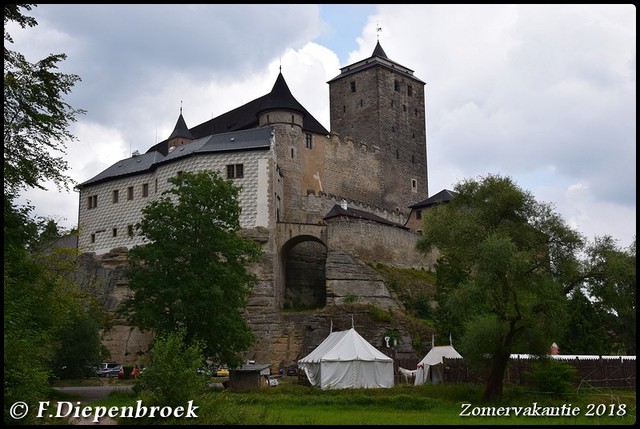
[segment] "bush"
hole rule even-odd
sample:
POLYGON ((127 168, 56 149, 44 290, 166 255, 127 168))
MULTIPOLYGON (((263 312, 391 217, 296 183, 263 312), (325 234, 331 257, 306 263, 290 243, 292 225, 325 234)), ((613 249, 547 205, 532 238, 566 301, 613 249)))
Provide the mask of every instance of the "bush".
POLYGON ((550 394, 556 397, 565 397, 573 390, 577 377, 577 369, 572 365, 568 363, 552 359, 545 359, 532 363, 530 368, 526 373, 532 383, 534 388, 545 394, 550 394))
POLYGON ((203 346, 201 342, 195 341, 190 344, 184 344, 185 330, 183 329, 171 333, 157 336, 150 351, 150 362, 134 383, 134 390, 141 392, 144 398, 158 405, 169 406, 184 406, 190 400, 205 390, 207 378, 199 376, 198 369, 203 366, 204 362, 203 346))

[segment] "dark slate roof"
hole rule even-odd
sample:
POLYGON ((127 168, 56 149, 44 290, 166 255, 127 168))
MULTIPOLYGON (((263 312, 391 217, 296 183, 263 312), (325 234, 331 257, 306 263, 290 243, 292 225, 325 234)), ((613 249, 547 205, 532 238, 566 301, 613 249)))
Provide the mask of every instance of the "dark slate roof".
POLYGON ((340 217, 347 217, 351 218, 358 219, 368 220, 387 225, 399 227, 404 229, 408 229, 402 225, 395 223, 374 214, 361 210, 353 208, 347 206, 347 209, 343 209, 341 205, 334 205, 332 209, 325 215, 324 220, 340 217))
POLYGON ((186 138, 194 141, 194 136, 189 130, 183 117, 182 112, 181 112, 178 119, 175 127, 172 133, 167 140, 170 140, 174 138, 186 138))
POLYGON ((239 372, 260 372, 265 369, 270 367, 272 365, 270 364, 246 364, 240 367, 230 369, 230 371, 239 372))
MULTIPOLYGON (((270 93, 249 102, 239 107, 198 125, 189 130, 196 139, 214 134, 255 128, 259 126, 258 114, 266 110, 291 110, 299 112, 303 115, 303 131, 326 135, 330 134, 295 98, 292 94, 281 72, 280 72, 270 93)), ((166 154, 167 139, 151 147, 147 152, 156 151, 166 154)))
POLYGON ((440 203, 444 203, 448 202, 457 195, 455 192, 445 189, 423 201, 408 207, 412 209, 425 208, 440 203))
POLYGON ((361 71, 365 69, 380 66, 393 70, 399 73, 403 73, 415 81, 423 84, 424 86, 425 83, 413 75, 414 71, 389 59, 378 41, 371 57, 341 68, 341 72, 339 75, 328 81, 328 83, 341 79, 361 71))
POLYGON ((264 127, 248 130, 238 131, 208 136, 177 147, 165 156, 158 152, 149 152, 119 161, 97 175, 77 186, 79 188, 89 185, 93 185, 110 180, 131 176, 155 169, 157 166, 190 156, 216 152, 220 152, 270 149, 271 143, 272 127, 264 127))
POLYGON ((379 40, 378 40, 373 52, 372 57, 379 57, 383 58, 388 59, 388 58, 385 52, 381 46, 379 40))

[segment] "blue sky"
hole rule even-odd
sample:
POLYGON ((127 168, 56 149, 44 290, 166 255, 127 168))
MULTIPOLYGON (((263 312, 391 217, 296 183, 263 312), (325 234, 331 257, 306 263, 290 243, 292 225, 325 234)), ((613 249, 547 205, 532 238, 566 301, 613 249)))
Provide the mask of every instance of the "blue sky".
MULTIPOLYGON (((329 130, 329 102, 327 81, 338 75, 341 67, 370 56, 378 39, 389 58, 413 70, 416 77, 425 82, 429 195, 454 187, 460 180, 494 174, 507 175, 540 201, 552 204, 560 215, 588 239, 609 234, 626 248, 636 236, 636 10, 634 5, 324 5, 312 4, 236 5, 194 4, 178 5, 40 4, 31 13, 39 23, 33 28, 7 27, 16 44, 11 47, 35 61, 51 53, 67 53, 60 71, 82 77, 66 100, 74 107, 88 110, 70 130, 80 141, 69 144, 66 157, 71 167, 69 175, 80 184, 136 150, 142 152, 170 135, 182 105, 186 124, 191 127, 270 92, 280 68, 295 97, 329 130)), ((52 184, 47 192, 33 191, 22 196, 36 207, 37 215, 52 217, 68 228, 77 225, 78 194, 57 190, 52 184)))

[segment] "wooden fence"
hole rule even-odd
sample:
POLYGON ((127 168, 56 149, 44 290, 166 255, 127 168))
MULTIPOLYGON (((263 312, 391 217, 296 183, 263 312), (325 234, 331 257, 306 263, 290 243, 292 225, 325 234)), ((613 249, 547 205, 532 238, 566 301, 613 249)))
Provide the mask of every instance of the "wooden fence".
MULTIPOLYGON (((614 358, 610 357, 597 357, 585 358, 557 359, 572 365, 577 369, 578 377, 576 387, 581 388, 590 387, 620 389, 636 389, 636 360, 619 357, 614 358)), ((444 358, 444 381, 450 383, 473 382, 483 384, 484 380, 471 372, 463 359, 448 359, 444 358)), ((531 381, 527 376, 527 371, 536 360, 526 358, 511 358, 505 373, 504 383, 515 384, 530 385, 531 381)))

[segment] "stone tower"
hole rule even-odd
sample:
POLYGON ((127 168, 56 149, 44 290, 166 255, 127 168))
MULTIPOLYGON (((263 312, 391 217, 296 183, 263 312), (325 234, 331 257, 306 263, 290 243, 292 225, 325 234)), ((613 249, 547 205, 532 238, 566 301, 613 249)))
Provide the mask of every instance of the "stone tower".
POLYGON ((376 173, 385 178, 379 182, 383 188, 375 195, 370 196, 370 203, 390 210, 398 210, 406 213, 409 206, 427 198, 428 192, 424 82, 414 76, 413 71, 389 59, 378 41, 371 57, 341 68, 341 73, 328 82, 330 95, 330 126, 332 133, 339 135, 341 139, 352 139, 357 143, 379 151, 381 156, 381 169, 376 173))

